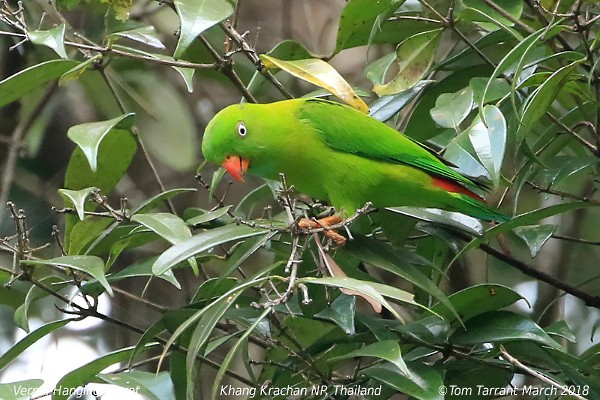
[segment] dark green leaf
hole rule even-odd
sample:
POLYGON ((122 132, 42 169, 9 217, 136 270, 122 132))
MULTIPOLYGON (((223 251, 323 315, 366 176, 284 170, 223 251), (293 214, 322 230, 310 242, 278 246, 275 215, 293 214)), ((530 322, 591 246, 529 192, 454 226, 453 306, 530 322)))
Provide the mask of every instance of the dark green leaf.
POLYGON ((332 321, 349 335, 355 335, 355 330, 354 319, 356 308, 356 297, 341 294, 326 308, 313 316, 332 321))
POLYGON ((405 259, 395 253, 393 248, 377 240, 361 236, 355 236, 354 240, 350 241, 343 247, 343 251, 362 261, 392 273, 408 281, 414 285, 422 289, 446 306, 449 310, 453 310, 453 307, 445 295, 426 275, 405 259))
MULTIPOLYGON (((448 299, 460 316, 462 321, 467 321, 476 316, 487 312, 499 310, 525 298, 512 289, 505 286, 492 284, 481 284, 464 289, 449 296, 448 299)), ((450 322, 456 321, 453 311, 447 310, 445 306, 441 304, 437 304, 430 309, 450 322)), ((424 317, 429 317, 430 313, 423 313, 424 317)))
POLYGON ((553 336, 557 336, 565 339, 573 343, 577 343, 577 338, 566 322, 564 320, 560 320, 555 322, 551 325, 545 328, 546 333, 553 336))
POLYGON ((328 277, 320 278, 307 277, 298 279, 298 283, 312 284, 316 284, 346 289, 358 292, 372 299, 388 309, 398 320, 403 320, 396 311, 387 301, 383 296, 405 303, 422 307, 414 301, 414 296, 406 291, 386 285, 374 282, 363 281, 347 277, 328 277))
POLYGON ((439 389, 443 386, 442 378, 436 370, 430 366, 419 362, 407 362, 406 364, 411 377, 409 378, 400 373, 394 365, 390 363, 381 364, 369 367, 362 371, 362 374, 372 379, 376 382, 380 382, 400 392, 419 400, 443 400, 444 398, 439 389))
POLYGON ((526 316, 507 311, 493 311, 476 316, 465 323, 465 330, 459 329, 451 338, 452 343, 458 345, 477 345, 488 342, 496 342, 501 343, 521 340, 530 341, 556 349, 560 350, 561 346, 555 341, 540 327, 536 323, 526 316))
POLYGON ((388 361, 397 368, 399 372, 408 378, 412 378, 408 369, 402 357, 400 347, 397 341, 389 340, 385 340, 370 344, 357 350, 351 352, 347 354, 330 359, 329 361, 358 357, 373 357, 388 361))
POLYGON ((446 375, 444 380, 448 393, 445 399, 454 400, 472 400, 475 395, 478 400, 499 398, 497 395, 483 395, 484 391, 488 388, 498 389, 508 387, 513 375, 511 372, 505 369, 484 364, 469 360, 462 359, 460 360, 453 360, 445 365, 446 369, 446 375))

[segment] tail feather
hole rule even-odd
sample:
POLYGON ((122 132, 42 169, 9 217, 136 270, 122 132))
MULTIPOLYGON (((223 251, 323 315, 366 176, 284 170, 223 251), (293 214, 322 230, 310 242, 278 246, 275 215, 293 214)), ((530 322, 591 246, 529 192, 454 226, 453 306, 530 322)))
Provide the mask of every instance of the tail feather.
POLYGON ((456 197, 461 201, 460 208, 456 207, 457 211, 485 221, 504 222, 511 220, 509 216, 492 207, 488 206, 483 200, 476 199, 471 196, 463 194, 458 194, 456 197))

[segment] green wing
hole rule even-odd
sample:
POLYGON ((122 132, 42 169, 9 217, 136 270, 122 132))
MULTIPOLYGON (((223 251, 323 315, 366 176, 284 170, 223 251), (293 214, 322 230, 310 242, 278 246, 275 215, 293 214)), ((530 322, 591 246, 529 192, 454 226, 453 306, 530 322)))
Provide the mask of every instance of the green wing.
POLYGON ((420 169, 430 174, 457 182, 464 185, 486 189, 486 185, 475 180, 464 176, 450 168, 451 164, 423 145, 400 133, 383 123, 372 118, 353 108, 338 103, 317 99, 311 99, 305 101, 300 110, 300 118, 317 130, 326 144, 333 149, 362 156, 368 158, 407 165, 420 169))

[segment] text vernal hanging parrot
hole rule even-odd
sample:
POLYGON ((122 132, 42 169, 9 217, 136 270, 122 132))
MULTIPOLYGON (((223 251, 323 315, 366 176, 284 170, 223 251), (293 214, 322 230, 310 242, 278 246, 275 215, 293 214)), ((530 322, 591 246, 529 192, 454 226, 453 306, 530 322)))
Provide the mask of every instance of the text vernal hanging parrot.
POLYGON ((338 210, 350 215, 369 201, 376 207, 409 206, 435 208, 459 212, 487 221, 506 221, 508 217, 487 205, 472 189, 485 187, 481 184, 451 169, 447 162, 423 146, 383 123, 351 107, 321 99, 295 99, 266 104, 236 104, 223 109, 211 120, 206 129, 202 145, 203 154, 208 161, 221 165, 237 180, 242 181, 246 173, 260 177, 278 180, 280 172, 299 191, 314 198, 327 201, 338 210))

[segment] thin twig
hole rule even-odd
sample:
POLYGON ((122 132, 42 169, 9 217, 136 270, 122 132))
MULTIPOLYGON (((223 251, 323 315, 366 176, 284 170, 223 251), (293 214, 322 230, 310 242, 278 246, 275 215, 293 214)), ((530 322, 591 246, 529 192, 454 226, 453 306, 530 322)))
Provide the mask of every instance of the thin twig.
POLYGON ((525 365, 507 352, 503 345, 500 345, 500 352, 503 356, 508 361, 517 368, 531 376, 536 378, 560 390, 561 394, 567 394, 577 399, 582 400, 588 400, 588 399, 574 392, 567 387, 562 385, 539 372, 525 365))

